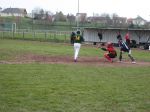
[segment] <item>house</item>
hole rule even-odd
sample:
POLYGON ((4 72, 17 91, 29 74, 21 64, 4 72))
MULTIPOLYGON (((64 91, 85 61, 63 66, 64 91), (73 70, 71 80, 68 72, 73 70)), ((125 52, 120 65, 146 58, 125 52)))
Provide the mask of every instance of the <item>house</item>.
POLYGON ((127 23, 127 18, 125 17, 113 17, 112 20, 113 25, 118 26, 116 25, 121 25, 125 26, 127 23))
POLYGON ((142 26, 140 25, 145 25, 147 21, 142 18, 143 17, 138 16, 137 18, 132 19, 132 23, 135 25, 142 26))
POLYGON ((105 24, 108 22, 108 18, 107 17, 95 16, 97 17, 93 16, 95 17, 88 17, 87 20, 89 22, 93 22, 105 24))
POLYGON ((27 13, 26 9, 22 8, 7 8, 5 9, 0 12, 0 16, 15 16, 24 17, 28 14, 27 13))
POLYGON ((83 22, 85 22, 87 17, 87 13, 77 13, 76 16, 76 21, 83 22))

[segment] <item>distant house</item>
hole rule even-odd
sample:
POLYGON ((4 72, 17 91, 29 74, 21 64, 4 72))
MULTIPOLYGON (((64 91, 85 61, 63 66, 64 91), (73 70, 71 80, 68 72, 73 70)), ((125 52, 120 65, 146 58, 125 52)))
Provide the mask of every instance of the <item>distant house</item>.
POLYGON ((113 24, 118 25, 116 24, 123 25, 127 24, 127 18, 125 17, 113 17, 112 22, 113 20, 113 24))
POLYGON ((142 18, 143 17, 138 16, 137 18, 133 19, 132 18, 132 23, 135 25, 140 25, 138 26, 145 25, 147 21, 142 18))
POLYGON ((127 20, 127 24, 131 25, 132 23, 133 25, 133 19, 132 18, 128 18, 127 20))
POLYGON ((76 21, 83 22, 85 22, 87 17, 87 13, 77 13, 76 16, 76 21))
POLYGON ((1 17, 2 16, 15 16, 24 17, 28 14, 27 13, 26 9, 22 8, 7 8, 3 10, 0 12, 1 17))
POLYGON ((106 24, 107 23, 107 19, 109 18, 105 17, 97 16, 99 17, 88 17, 87 20, 89 22, 93 22, 106 24))

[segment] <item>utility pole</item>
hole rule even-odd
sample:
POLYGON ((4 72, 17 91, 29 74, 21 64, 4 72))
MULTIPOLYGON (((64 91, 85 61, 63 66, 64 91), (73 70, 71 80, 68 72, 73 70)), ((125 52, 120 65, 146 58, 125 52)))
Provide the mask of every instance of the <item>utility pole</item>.
POLYGON ((78 1, 78 14, 79 12, 79 0, 78 1))
POLYGON ((32 32, 33 30, 33 17, 34 19, 33 14, 34 13, 32 9, 32 32))
POLYGON ((78 7, 77 20, 77 29, 79 29, 79 0, 78 1, 78 7))

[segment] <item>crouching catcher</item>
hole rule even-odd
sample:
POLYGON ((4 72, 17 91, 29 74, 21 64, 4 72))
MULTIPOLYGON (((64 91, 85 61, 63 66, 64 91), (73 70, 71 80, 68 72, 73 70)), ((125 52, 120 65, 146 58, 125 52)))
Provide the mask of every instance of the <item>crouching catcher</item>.
POLYGON ((110 42, 109 41, 106 45, 106 47, 104 43, 102 44, 100 45, 102 46, 98 46, 99 49, 99 47, 104 51, 108 51, 108 52, 104 54, 104 56, 109 62, 113 62, 113 58, 116 58, 117 57, 117 53, 115 49, 114 48, 113 44, 110 42))

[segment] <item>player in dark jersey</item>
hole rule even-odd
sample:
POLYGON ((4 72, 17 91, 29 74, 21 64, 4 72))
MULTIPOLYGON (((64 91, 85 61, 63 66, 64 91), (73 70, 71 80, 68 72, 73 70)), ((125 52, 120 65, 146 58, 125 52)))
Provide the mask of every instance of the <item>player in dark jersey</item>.
POLYGON ((120 49, 119 61, 122 62, 122 54, 123 52, 127 52, 128 54, 129 59, 130 58, 132 63, 136 63, 135 60, 131 54, 130 44, 130 40, 128 39, 126 39, 126 42, 123 41, 121 37, 117 37, 118 41, 118 42, 120 49))
POLYGON ((80 31, 77 31, 74 41, 74 62, 76 62, 78 57, 79 52, 80 50, 81 44, 84 40, 84 39, 80 33, 80 31))

